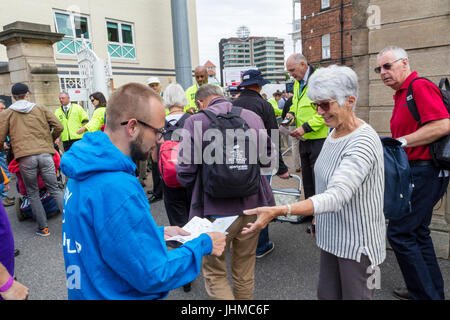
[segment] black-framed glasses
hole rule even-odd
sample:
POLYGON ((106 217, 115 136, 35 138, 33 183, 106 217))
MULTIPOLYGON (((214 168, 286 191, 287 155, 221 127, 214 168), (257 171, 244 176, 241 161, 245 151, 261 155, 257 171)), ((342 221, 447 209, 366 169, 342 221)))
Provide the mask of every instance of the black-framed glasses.
POLYGON ((390 63, 383 64, 381 67, 379 66, 374 69, 375 73, 380 74, 382 69, 382 68, 386 70, 390 70, 392 68, 393 64, 401 60, 402 60, 406 58, 402 58, 398 59, 390 63))
MULTIPOLYGON (((135 120, 142 125, 147 127, 153 130, 154 131, 156 136, 157 136, 157 140, 159 140, 163 137, 166 132, 165 128, 158 129, 140 120, 136 119, 135 120)), ((129 121, 121 122, 120 125, 122 126, 126 125, 132 120, 127 120, 129 121)))
POLYGON ((328 112, 331 106, 332 101, 333 102, 337 102, 337 100, 326 100, 328 101, 320 102, 312 102, 311 104, 315 110, 319 110, 318 109, 319 106, 323 111, 328 112))
POLYGON ((91 103, 92 103, 97 99, 90 99, 91 103))

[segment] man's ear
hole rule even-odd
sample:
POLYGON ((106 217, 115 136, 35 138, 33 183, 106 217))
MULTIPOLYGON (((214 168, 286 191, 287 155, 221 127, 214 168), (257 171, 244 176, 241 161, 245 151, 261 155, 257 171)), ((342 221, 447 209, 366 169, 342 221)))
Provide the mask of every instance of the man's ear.
POLYGON ((138 124, 136 120, 130 120, 126 126, 126 128, 128 136, 132 137, 136 135, 138 130, 138 124))

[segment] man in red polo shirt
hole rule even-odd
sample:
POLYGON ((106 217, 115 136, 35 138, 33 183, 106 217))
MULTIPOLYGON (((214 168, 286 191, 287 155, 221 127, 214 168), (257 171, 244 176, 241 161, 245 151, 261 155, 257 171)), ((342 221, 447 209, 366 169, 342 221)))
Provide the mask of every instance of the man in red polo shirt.
POLYGON ((408 55, 404 49, 390 45, 378 54, 375 72, 379 73, 384 84, 395 90, 394 100, 395 104, 390 124, 392 136, 401 142, 407 154, 410 163, 414 187, 411 199, 412 212, 405 217, 397 220, 390 220, 387 232, 388 239, 395 253, 407 287, 394 290, 394 296, 401 299, 444 299, 444 281, 436 257, 429 229, 434 207, 444 194, 448 186, 449 180, 448 173, 434 166, 428 145, 442 137, 450 133, 450 116, 442 100, 442 96, 438 88, 429 81, 422 79, 414 81, 412 86, 414 98, 423 125, 421 128, 411 114, 407 105, 407 91, 412 80, 418 77, 417 72, 412 72, 409 65, 408 55))

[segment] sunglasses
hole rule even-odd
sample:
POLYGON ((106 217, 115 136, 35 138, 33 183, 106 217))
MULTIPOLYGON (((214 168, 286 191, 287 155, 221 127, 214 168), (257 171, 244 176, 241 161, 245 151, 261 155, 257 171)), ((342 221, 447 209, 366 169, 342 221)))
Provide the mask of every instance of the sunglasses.
MULTIPOLYGON (((166 132, 165 128, 158 129, 142 121, 136 119, 136 120, 138 123, 151 129, 155 132, 156 137, 157 135, 157 140, 161 140, 163 136, 164 136, 166 132)), ((127 120, 129 121, 121 122, 120 125, 122 126, 126 125, 132 120, 127 120)))
POLYGON ((97 99, 90 99, 91 103, 92 103, 97 99))
POLYGON ((316 111, 317 111, 319 107, 323 110, 323 111, 328 112, 331 106, 332 101, 333 102, 337 102, 337 100, 326 100, 328 101, 320 102, 321 103, 316 102, 312 102, 311 104, 316 111))
POLYGON ((401 58, 396 60, 391 63, 387 63, 381 66, 377 67, 374 69, 375 73, 380 74, 382 69, 382 68, 386 70, 390 70, 392 68, 393 64, 399 61, 404 59, 405 58, 401 58))

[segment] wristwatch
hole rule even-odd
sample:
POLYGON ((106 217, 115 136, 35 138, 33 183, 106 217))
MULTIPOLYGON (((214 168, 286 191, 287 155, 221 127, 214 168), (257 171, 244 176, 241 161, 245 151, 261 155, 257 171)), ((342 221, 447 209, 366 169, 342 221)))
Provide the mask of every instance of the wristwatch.
POLYGON ((290 218, 292 215, 292 208, 290 204, 287 204, 287 207, 288 209, 286 213, 286 217, 290 218))
POLYGON ((401 147, 403 148, 407 146, 407 142, 405 138, 404 137, 401 137, 396 139, 397 140, 401 143, 401 147))

